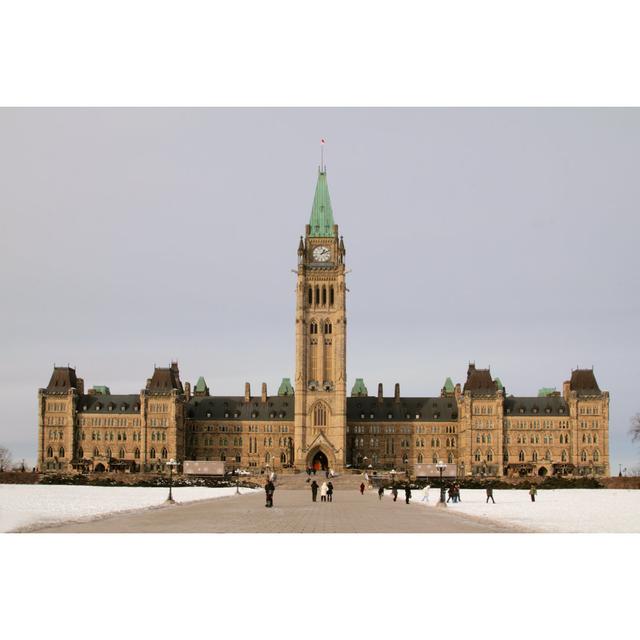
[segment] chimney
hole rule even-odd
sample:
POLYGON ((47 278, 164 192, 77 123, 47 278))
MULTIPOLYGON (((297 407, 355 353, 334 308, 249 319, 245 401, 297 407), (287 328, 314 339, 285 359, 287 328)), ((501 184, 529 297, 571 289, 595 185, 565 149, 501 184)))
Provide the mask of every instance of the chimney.
POLYGON ((563 382, 563 390, 562 394, 564 399, 568 401, 570 394, 570 381, 567 381, 563 382))
POLYGON ((267 402, 267 385, 264 381, 262 384, 261 395, 261 400, 263 403, 267 402))
POLYGON ((394 398, 395 402, 399 402, 400 400, 400 385, 399 383, 395 383, 395 389, 394 398))
POLYGON ((184 388, 185 394, 187 401, 189 401, 191 397, 191 387, 189 382, 185 382, 184 384, 184 388))
POLYGON ((251 398, 250 388, 250 384, 251 383, 247 382, 245 384, 245 397, 244 395, 245 402, 249 402, 251 398))
POLYGON ((377 395, 379 404, 380 403, 382 403, 383 399, 383 385, 384 384, 380 383, 378 385, 378 393, 377 395))
POLYGON ((78 394, 80 395, 84 395, 84 380, 81 378, 77 378, 76 386, 78 394))

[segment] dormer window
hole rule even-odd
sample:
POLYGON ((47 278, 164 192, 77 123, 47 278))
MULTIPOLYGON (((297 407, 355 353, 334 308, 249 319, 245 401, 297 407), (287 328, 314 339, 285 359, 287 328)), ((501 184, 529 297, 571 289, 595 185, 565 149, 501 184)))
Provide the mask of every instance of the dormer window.
POLYGON ((361 413, 360 416, 361 419, 364 419, 365 418, 365 414, 363 413, 361 413))
POLYGON ((421 418, 421 414, 419 413, 418 412, 415 416, 416 419, 420 419, 421 418))
POLYGON ((97 411, 101 410, 102 406, 100 403, 97 403, 95 408, 96 408, 97 411))
POLYGON ((559 411, 559 413, 562 413, 560 414, 564 413, 564 409, 562 408, 560 408, 559 411))
POLYGON ((520 412, 522 415, 525 411, 523 407, 520 408, 520 412))
POLYGON ((108 407, 109 411, 112 411, 114 407, 112 407, 114 406, 110 404, 108 407))
POLYGON ((206 414, 207 418, 211 418, 212 416, 211 412, 209 411, 208 410, 206 414))
POLYGON ((406 413, 405 416, 406 419, 410 419, 411 415, 412 414, 406 413))
POLYGON ((87 406, 86 404, 82 406, 83 411, 86 411, 88 407, 87 406))
POLYGON ((227 412, 225 412, 224 415, 225 418, 228 418, 229 417, 229 413, 227 412))
POLYGON ((374 414, 372 412, 370 415, 370 419, 373 419, 374 418, 374 414))
POLYGON ((239 413, 238 412, 234 412, 234 418, 238 418, 239 417, 239 413))
POLYGON ((388 419, 392 419, 392 417, 393 417, 391 413, 388 413, 387 416, 388 419))

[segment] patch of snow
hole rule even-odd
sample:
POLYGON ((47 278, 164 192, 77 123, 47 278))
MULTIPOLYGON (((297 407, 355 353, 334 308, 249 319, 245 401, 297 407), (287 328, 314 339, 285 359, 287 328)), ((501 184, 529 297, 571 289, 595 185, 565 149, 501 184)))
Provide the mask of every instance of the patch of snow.
MULTIPOLYGON (((6 485, 0 485, 0 532, 6 532, 18 529, 33 528, 70 520, 85 519, 128 510, 148 508, 163 505, 168 495, 168 489, 161 487, 101 487, 58 485, 6 485)), ((173 489, 173 497, 176 502, 186 502, 235 495, 236 488, 179 487, 173 489)), ((242 494, 253 493, 254 489, 240 488, 242 494)))
MULTIPOLYGON (((493 490, 495 504, 486 502, 486 492, 482 489, 461 489, 461 503, 449 502, 446 507, 452 511, 470 515, 535 531, 577 533, 640 533, 640 490, 608 489, 575 489, 539 490, 533 504, 527 490, 493 490)), ((439 498, 439 489, 431 488, 428 503, 422 502, 422 490, 414 490, 412 502, 434 508, 439 498)))

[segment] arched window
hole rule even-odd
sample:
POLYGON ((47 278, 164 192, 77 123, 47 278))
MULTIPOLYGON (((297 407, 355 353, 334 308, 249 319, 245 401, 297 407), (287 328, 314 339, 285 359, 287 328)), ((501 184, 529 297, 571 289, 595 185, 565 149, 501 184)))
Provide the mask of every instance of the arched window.
POLYGON ((538 461, 538 452, 536 451, 534 451, 532 455, 532 459, 535 463, 536 462, 538 461))
POLYGON ((53 457, 53 451, 52 447, 48 447, 47 452, 47 457, 53 457))
POLYGON ((567 462, 567 454, 565 450, 562 450, 561 455, 561 461, 563 462, 567 462))
POLYGON ((320 304, 320 291, 319 286, 316 286, 315 289, 315 304, 318 305, 320 304))
POLYGON ((331 334, 332 332, 332 326, 330 322, 325 322, 324 327, 324 333, 327 334, 331 334))
POLYGON ((136 448, 134 454, 135 459, 139 459, 140 457, 140 449, 138 448, 136 448))
POLYGON ((524 462, 525 460, 525 454, 523 450, 522 449, 519 453, 518 458, 520 462, 524 462))
POLYGON ((107 448, 106 455, 106 457, 110 459, 112 456, 112 452, 110 448, 107 448))
POLYGON ((83 448, 81 446, 78 450, 78 456, 81 460, 84 456, 83 448))
POLYGON ((283 450, 280 455, 280 462, 281 464, 285 464, 286 462, 286 454, 283 450))
POLYGON ((481 460, 481 454, 480 450, 476 450, 475 454, 474 455, 474 459, 476 462, 480 462, 481 460))
POLYGON ((439 457, 437 452, 434 452, 432 458, 432 463, 435 464, 439 461, 438 460, 439 457))
POLYGON ((327 291, 326 286, 323 286, 322 289, 322 305, 325 306, 326 306, 327 302, 327 291))
POLYGON ((313 294, 312 289, 310 286, 308 289, 308 304, 311 305, 312 305, 313 301, 313 294))
POLYGON ((493 462, 493 459, 494 455, 492 450, 490 449, 487 453, 487 461, 489 462, 493 462))
POLYGON ((93 456, 95 457, 99 457, 99 451, 97 447, 93 449, 93 456))
POLYGON ((156 453, 155 448, 151 448, 150 452, 150 456, 148 456, 152 459, 155 459, 156 457, 156 453))
POLYGON ((587 452, 583 450, 580 455, 582 463, 587 461, 587 452))
POLYGON ((547 450, 545 453, 545 459, 546 461, 550 461, 551 459, 551 454, 550 450, 547 450))
POLYGON ((64 458, 65 456, 65 451, 64 447, 60 447, 59 450, 59 456, 60 458, 64 458))
POLYGON ((155 432, 152 432, 151 435, 151 440, 154 441, 155 441, 155 432))
POLYGON ((452 453, 450 452, 449 451, 448 458, 448 463, 451 464, 454 462, 454 457, 452 453))
POLYGON ((120 448, 119 453, 119 457, 120 459, 124 459, 125 457, 125 452, 124 448, 120 448))
POLYGON ((599 451, 597 450, 596 449, 593 453, 593 458, 594 462, 598 462, 599 460, 599 451))
POLYGON ((313 426, 326 426, 327 422, 327 411, 325 405, 319 403, 314 407, 313 414, 313 426))
POLYGON ((332 285, 330 288, 330 305, 333 306, 334 304, 334 288, 332 285))
POLYGON ((161 454, 163 459, 167 459, 168 455, 167 449, 163 447, 161 454))
POLYGON ((422 464, 423 463, 424 457, 422 453, 419 453, 417 458, 417 462, 420 464, 422 464))
POLYGON ((226 453, 225 451, 221 451, 220 454, 220 460, 222 461, 226 461, 226 453))
POLYGON ((270 463, 271 459, 271 455, 268 451, 265 455, 265 463, 270 463))

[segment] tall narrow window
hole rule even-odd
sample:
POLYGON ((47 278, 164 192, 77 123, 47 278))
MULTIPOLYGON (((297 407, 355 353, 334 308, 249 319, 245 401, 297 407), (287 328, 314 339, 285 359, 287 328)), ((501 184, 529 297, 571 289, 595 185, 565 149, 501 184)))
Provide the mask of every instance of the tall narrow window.
POLYGON ((320 291, 319 286, 316 286, 315 289, 315 304, 318 305, 320 304, 320 291))
POLYGON ((139 459, 140 457, 140 449, 138 448, 136 448, 134 454, 135 459, 139 459))
POLYGON ((520 462, 524 462, 525 458, 525 454, 523 450, 522 449, 519 453, 519 454, 518 458, 520 462))
POLYGON ((155 459, 156 457, 156 453, 155 448, 151 448, 150 453, 150 457, 151 459, 155 459))
POLYGON ((120 448, 119 453, 119 457, 120 459, 124 459, 125 457, 125 452, 124 448, 120 448))
POLYGON ((48 447, 47 452, 47 457, 53 457, 53 451, 52 447, 48 447))
POLYGON ((322 305, 325 306, 326 306, 327 302, 327 293, 326 286, 323 286, 322 289, 322 305))
POLYGON ((333 306, 334 304, 334 288, 332 285, 330 288, 330 305, 333 306))
POLYGON ((308 304, 311 305, 312 305, 313 301, 313 294, 312 287, 309 287, 308 290, 308 304))
POLYGON ((64 447, 60 447, 59 450, 59 456, 60 458, 64 458, 65 456, 65 451, 64 447))
POLYGON ((166 459, 168 457, 168 453, 166 448, 163 448, 161 454, 163 459, 166 459))

